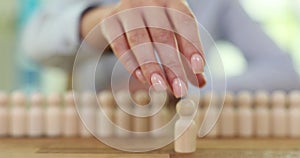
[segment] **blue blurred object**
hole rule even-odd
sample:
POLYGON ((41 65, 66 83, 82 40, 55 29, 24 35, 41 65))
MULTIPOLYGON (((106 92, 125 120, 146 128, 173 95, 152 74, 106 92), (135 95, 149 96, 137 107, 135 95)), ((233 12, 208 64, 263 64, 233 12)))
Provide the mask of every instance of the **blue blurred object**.
POLYGON ((26 23, 28 19, 32 14, 38 7, 40 4, 40 0, 18 0, 19 8, 19 18, 18 18, 20 30, 26 23))
MULTIPOLYGON (((39 66, 32 62, 29 58, 25 56, 21 49, 19 48, 17 53, 18 73, 19 78, 17 79, 18 83, 18 84, 17 88, 27 93, 31 93, 35 91, 39 91, 40 89, 40 70, 39 66)), ((19 7, 17 33, 18 31, 18 36, 21 36, 21 32, 29 18, 30 18, 33 12, 38 8, 40 4, 40 0, 18 0, 19 7)))

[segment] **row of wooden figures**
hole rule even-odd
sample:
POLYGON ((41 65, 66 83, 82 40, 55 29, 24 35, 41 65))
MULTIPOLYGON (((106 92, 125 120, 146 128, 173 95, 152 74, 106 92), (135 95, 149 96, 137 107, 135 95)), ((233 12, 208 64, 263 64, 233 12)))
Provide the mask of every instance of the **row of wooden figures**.
MULTIPOLYGON (((215 138, 219 136, 224 137, 240 137, 244 138, 259 137, 287 137, 296 138, 300 137, 300 128, 299 124, 300 120, 300 91, 293 91, 288 94, 282 91, 274 91, 271 95, 266 92, 260 91, 253 96, 250 92, 244 91, 237 94, 237 96, 229 92, 223 95, 224 103, 224 107, 219 119, 208 135, 208 137, 212 137, 215 138)), ((196 135, 201 136, 201 125, 205 117, 210 118, 216 118, 223 106, 219 106, 222 99, 220 99, 212 93, 206 93, 203 97, 191 96, 177 103, 176 110, 180 117, 176 122, 174 132, 175 133, 174 150, 180 153, 191 153, 196 151, 196 135), (187 126, 186 118, 192 118, 194 109, 189 99, 195 102, 193 104, 199 104, 196 116, 191 119, 193 119, 192 123, 187 126)))
MULTIPOLYGON (((269 93, 263 91, 259 91, 253 94, 249 92, 243 91, 235 95, 235 94, 229 92, 223 97, 224 105, 219 118, 212 131, 206 136, 211 137, 239 137, 243 138, 256 137, 300 137, 300 128, 299 124, 300 120, 300 91, 294 91, 287 93, 280 91, 276 91, 269 93)), ((203 96, 201 108, 197 111, 202 114, 196 115, 196 122, 202 122, 204 116, 208 105, 220 104, 217 99, 208 99, 211 98, 218 98, 213 96, 214 94, 210 93, 203 96)), ((216 115, 218 111, 212 112, 205 114, 208 115, 216 115)), ((219 109, 219 106, 211 106, 211 108, 219 109)))
MULTIPOLYGON (((60 136, 71 137, 77 136, 88 137, 93 134, 100 137, 122 136, 130 136, 131 131, 138 132, 147 132, 153 129, 157 129, 163 126, 167 121, 167 117, 168 113, 164 107, 157 115, 147 117, 141 116, 146 112, 157 111, 158 107, 163 107, 168 99, 167 93, 158 93, 153 95, 151 106, 144 108, 142 105, 150 104, 150 97, 146 91, 139 91, 134 94, 134 103, 128 92, 121 91, 116 94, 117 101, 110 91, 102 91, 98 96, 94 97, 93 93, 87 92, 79 95, 79 106, 76 106, 77 100, 72 92, 64 94, 64 101, 61 101, 63 97, 58 94, 51 94, 45 98, 41 93, 32 94, 28 100, 22 92, 14 92, 9 98, 6 93, 0 92, 0 136, 22 137, 26 136, 31 137, 38 137, 42 136, 51 137, 56 137, 60 136), (116 106, 116 100, 120 106, 116 106)), ((152 137, 161 135, 153 132, 152 137)))
MULTIPOLYGON (((59 94, 52 94, 46 97, 39 93, 32 94, 29 100, 21 92, 15 92, 9 97, 4 93, 0 93, 0 136, 6 136, 19 137, 26 136, 33 137, 46 136, 50 137, 63 136, 69 137, 78 136, 86 137, 91 136, 90 131, 100 137, 121 136, 130 136, 128 131, 141 132, 154 131, 169 122, 176 113, 174 104, 165 93, 155 93, 151 95, 151 99, 146 91, 138 91, 133 95, 134 104, 128 92, 122 91, 118 92, 114 97, 110 91, 102 91, 95 99, 91 93, 85 93, 79 96, 79 105, 76 111, 73 93, 69 92, 64 95, 64 102, 59 94), (135 116, 146 115, 150 117, 134 117, 135 116), (97 109, 97 101, 102 105, 97 109), (135 106, 138 105, 148 105, 150 106, 135 106), (119 128, 115 128, 112 123, 118 127, 119 128), (81 115, 79 120, 78 113, 81 115), (160 109, 163 105, 165 108, 160 109), (44 100, 48 100, 46 104, 44 100), (84 126, 81 120, 84 122, 84 126), (85 127, 88 127, 88 131, 85 127)), ((209 92, 200 97, 188 96, 195 104, 199 104, 197 114, 194 118, 198 132, 203 119, 209 115, 217 115, 224 100, 223 110, 218 121, 208 136, 212 138, 223 137, 300 137, 300 126, 297 125, 300 120, 300 92, 298 91, 287 93, 280 91, 276 91, 270 94, 266 92, 260 91, 254 94, 245 91, 235 94, 228 92, 224 95, 219 95, 209 92), (211 108, 214 109, 207 113, 207 110, 211 108)), ((161 136, 164 134, 152 132, 152 136, 161 136)))
MULTIPOLYGON (((91 136, 90 131, 94 130, 96 136, 105 137, 110 137, 113 133, 119 136, 128 136, 126 132, 113 127, 110 121, 120 125, 124 129, 129 128, 130 122, 133 122, 133 131, 138 132, 142 132, 149 131, 149 125, 153 130, 162 127, 166 122, 161 122, 166 115, 153 115, 149 117, 134 117, 124 111, 114 107, 116 103, 123 104, 123 108, 129 107, 132 108, 132 102, 129 93, 122 91, 116 94, 116 98, 113 97, 112 92, 106 91, 100 93, 97 98, 101 105, 101 112, 96 110, 97 101, 91 93, 84 93, 80 98, 82 107, 78 108, 82 120, 89 129, 88 131, 82 124, 78 129, 79 120, 75 106, 75 100, 73 93, 67 93, 64 98, 65 105, 62 109, 60 96, 56 94, 49 95, 47 98, 48 107, 43 108, 44 98, 40 93, 33 94, 30 99, 30 106, 26 108, 26 97, 21 92, 14 92, 11 97, 11 107, 8 108, 8 96, 4 93, 0 93, 0 136, 25 137, 23 136, 36 137, 40 137, 44 135, 50 137, 54 137, 61 136, 70 137, 79 135, 85 137, 91 136), (114 116, 114 120, 108 117, 114 116), (114 109, 114 111, 109 111, 114 109)), ((174 148, 176 152, 185 153, 190 153, 196 150, 197 129, 194 122, 193 117, 197 107, 193 100, 186 99, 179 102, 176 108, 179 118, 171 132, 175 131, 176 140, 174 144, 174 148)), ((159 108, 161 103, 163 108, 167 102, 168 98, 166 93, 157 93, 151 96, 152 100, 150 103, 150 98, 146 91, 141 91, 134 94, 134 103, 139 106, 152 104, 146 111, 150 111, 159 108)), ((165 136, 160 133, 152 132, 152 136, 165 136)), ((144 111, 138 108, 137 112, 144 111)), ((140 115, 142 113, 132 113, 140 115)))

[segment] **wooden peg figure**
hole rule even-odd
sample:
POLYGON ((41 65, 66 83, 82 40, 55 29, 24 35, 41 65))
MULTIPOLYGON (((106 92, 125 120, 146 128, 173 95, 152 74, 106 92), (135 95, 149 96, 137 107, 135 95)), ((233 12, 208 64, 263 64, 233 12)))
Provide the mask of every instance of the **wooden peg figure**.
POLYGON ((150 110, 150 108, 148 107, 141 107, 148 105, 150 101, 150 97, 147 92, 148 91, 143 90, 139 90, 134 93, 133 98, 135 102, 133 109, 133 115, 134 113, 133 122, 133 131, 136 132, 135 136, 144 136, 146 131, 147 132, 148 132, 150 128, 149 125, 150 119, 151 118, 147 117, 150 110), (147 108, 149 108, 149 110, 144 110, 147 108))
POLYGON ((8 113, 8 97, 6 93, 2 92, 0 92, 0 137, 4 137, 8 135, 8 116, 9 118, 8 113))
POLYGON ((234 106, 234 95, 230 92, 226 92, 225 97, 223 110, 220 117, 220 135, 223 137, 232 137, 236 136, 236 112, 234 106))
POLYGON ((44 112, 43 108, 44 102, 44 96, 40 93, 33 93, 31 97, 31 105, 28 112, 27 119, 28 117, 27 129, 27 133, 29 137, 41 137, 44 133, 44 112))
MULTIPOLYGON (((209 126, 207 120, 207 118, 214 118, 218 117, 219 112, 218 110, 219 104, 220 106, 220 101, 219 96, 215 93, 211 91, 207 92, 206 92, 203 97, 203 109, 201 112, 203 117, 207 117, 205 122, 202 121, 203 127, 204 126, 209 126), (206 125, 203 124, 206 123, 206 125)), ((220 124, 219 120, 218 120, 213 127, 209 132, 206 137, 210 138, 214 138, 218 137, 219 133, 220 124)), ((198 137, 201 137, 202 129, 201 129, 199 130, 198 131, 198 137)), ((202 118, 203 121, 206 118, 202 118)), ((211 123, 213 122, 208 122, 211 123)))
POLYGON ((23 93, 19 92, 14 92, 12 95, 12 106, 10 116, 10 135, 13 137, 21 137, 25 136, 27 131, 26 130, 26 107, 25 109, 26 102, 26 98, 23 93))
POLYGON ((286 93, 282 91, 276 91, 272 93, 271 100, 272 104, 271 113, 271 135, 275 137, 286 137, 288 132, 288 126, 287 124, 288 120, 286 104, 286 93))
POLYGON ((151 111, 150 123, 151 135, 154 137, 163 137, 166 133, 166 131, 161 128, 167 123, 168 119, 168 112, 165 105, 168 103, 168 96, 167 92, 153 92, 151 96, 151 104, 150 113, 151 111))
POLYGON ((175 152, 180 153, 191 153, 196 151, 197 128, 197 127, 193 118, 196 111, 196 108, 193 101, 188 99, 183 99, 185 100, 182 100, 177 103, 176 110, 180 118, 176 121, 175 126, 174 132, 175 136, 174 148, 175 152))
POLYGON ((114 134, 114 118, 115 100, 113 95, 111 91, 101 91, 98 96, 98 100, 100 105, 97 111, 96 132, 97 136, 100 137, 112 137, 114 134))
POLYGON ((237 116, 237 122, 238 136, 246 138, 252 137, 254 133, 254 113, 252 107, 252 102, 253 102, 251 93, 247 91, 243 91, 239 93, 237 97, 238 101, 237 116))
POLYGON ((300 91, 292 91, 289 95, 289 100, 290 106, 288 110, 288 124, 289 128, 288 129, 289 133, 289 137, 295 138, 299 138, 300 136, 300 128, 299 124, 300 120, 300 91))
POLYGON ((57 137, 61 135, 62 121, 62 116, 61 103, 61 99, 59 94, 55 93, 48 95, 48 106, 45 113, 45 132, 46 136, 51 137, 57 137))
POLYGON ((80 105, 81 103, 80 110, 80 116, 81 122, 80 126, 79 133, 81 137, 90 137, 95 133, 96 129, 96 111, 97 99, 95 95, 94 97, 94 94, 90 92, 84 92, 81 96, 80 105))
POLYGON ((145 105, 149 104, 150 100, 150 96, 148 95, 147 91, 143 90, 139 90, 135 92, 133 96, 134 100, 137 104, 141 106, 145 106, 145 105))
POLYGON ((133 107, 129 92, 125 91, 118 91, 116 95, 116 101, 118 105, 115 112, 115 122, 117 127, 116 128, 115 132, 116 136, 121 137, 127 137, 130 135, 131 125, 131 117, 130 113, 131 113, 133 107))
POLYGON ((75 103, 75 99, 72 92, 69 92, 65 95, 64 99, 65 105, 63 112, 63 130, 62 132, 64 137, 73 137, 77 136, 78 132, 78 124, 79 120, 78 119, 79 117, 76 110, 75 103))
POLYGON ((269 100, 269 96, 267 92, 262 91, 258 91, 255 95, 255 109, 254 113, 255 117, 254 116, 255 124, 255 136, 260 137, 269 137, 270 135, 270 119, 269 100))

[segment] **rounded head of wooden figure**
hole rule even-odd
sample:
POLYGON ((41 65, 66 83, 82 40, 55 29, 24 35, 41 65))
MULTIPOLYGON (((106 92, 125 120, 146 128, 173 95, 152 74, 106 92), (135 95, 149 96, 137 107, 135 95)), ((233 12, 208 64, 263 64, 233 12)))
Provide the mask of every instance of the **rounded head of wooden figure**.
POLYGON ((21 92, 15 91, 17 92, 13 92, 12 95, 12 103, 15 105, 25 105, 26 101, 26 99, 25 95, 21 92))
POLYGON ((36 106, 37 105, 38 106, 43 104, 44 102, 44 96, 40 93, 35 93, 31 95, 31 100, 30 98, 31 104, 32 106, 36 106))
POLYGON ((47 99, 49 107, 50 106, 54 106, 62 104, 61 103, 61 96, 57 93, 53 93, 49 95, 47 99))
POLYGON ((132 102, 131 97, 129 92, 124 90, 119 91, 117 92, 115 98, 116 96, 115 100, 116 98, 116 104, 117 102, 118 106, 126 108, 132 108, 132 102))
POLYGON ((233 106, 234 102, 234 94, 231 92, 226 92, 226 94, 224 94, 224 106, 233 106))
POLYGON ((66 93, 64 97, 65 105, 68 106, 74 106, 75 104, 75 100, 73 92, 70 91, 66 93))
POLYGON ((96 95, 91 92, 84 92, 81 96, 81 105, 84 106, 96 106, 97 102, 97 100, 96 95))
POLYGON ((286 98, 287 100, 286 95, 287 94, 283 91, 274 91, 271 96, 272 106, 280 106, 285 107, 286 105, 286 98))
POLYGON ((98 97, 99 103, 102 105, 100 106, 107 107, 107 106, 111 107, 115 106, 115 100, 113 95, 111 91, 105 90, 107 91, 103 91, 99 93, 98 97))
POLYGON ((253 101, 252 100, 252 96, 250 92, 246 91, 240 91, 242 92, 238 93, 237 98, 238 98, 238 102, 239 106, 244 106, 249 107, 251 106, 253 101))
POLYGON ((214 93, 210 91, 208 93, 207 91, 204 95, 202 99, 203 101, 203 106, 204 108, 209 106, 210 104, 214 105, 218 103, 218 99, 219 99, 217 95, 214 93))
POLYGON ((193 116, 193 115, 196 111, 196 109, 194 101, 190 99, 183 99, 179 101, 176 106, 176 110, 179 116, 182 117, 193 116))
POLYGON ((290 91, 289 98, 289 104, 292 106, 296 106, 300 107, 300 91, 292 91, 291 93, 290 91))
POLYGON ((136 104, 141 105, 141 106, 148 105, 150 101, 150 97, 147 91, 143 90, 139 90, 135 92, 133 98, 136 104))
POLYGON ((255 94, 255 104, 258 106, 268 106, 270 98, 269 94, 265 91, 257 91, 255 94))
POLYGON ((160 92, 155 91, 151 92, 151 103, 153 108, 158 107, 160 107, 164 105, 168 104, 169 100, 169 99, 168 95, 166 91, 164 91, 160 92))
POLYGON ((8 97, 6 93, 2 92, 0 92, 0 106, 3 105, 7 105, 8 103, 8 97))

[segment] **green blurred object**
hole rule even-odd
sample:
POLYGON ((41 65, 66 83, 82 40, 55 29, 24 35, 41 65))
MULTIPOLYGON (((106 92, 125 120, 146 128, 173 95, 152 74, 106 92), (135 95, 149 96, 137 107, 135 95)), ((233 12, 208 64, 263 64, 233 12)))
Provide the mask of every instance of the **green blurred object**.
POLYGON ((299 10, 300 6, 300 0, 298 0, 298 3, 296 2, 297 0, 241 0, 242 3, 245 9, 252 18, 261 23, 264 29, 269 36, 283 49, 290 53, 293 58, 295 67, 300 75, 300 73, 300 30, 300 14, 299 10))
MULTIPOLYGON (((231 77, 240 75, 247 70, 247 63, 241 51, 236 47, 230 43, 225 41, 217 41, 216 44, 218 50, 212 49, 210 53, 214 55, 217 55, 217 51, 219 50, 220 56, 223 62, 225 73, 226 71, 226 77, 231 77)), ((211 64, 212 66, 211 68, 213 73, 214 72, 217 73, 213 75, 218 75, 218 73, 219 73, 217 68, 214 68, 213 64, 211 64)), ((214 56, 210 56, 211 60, 215 59, 214 58, 214 56)), ((214 63, 214 61, 211 61, 209 62, 214 63)))
POLYGON ((17 40, 16 36, 17 24, 16 26, 17 20, 17 5, 15 0, 1 0, 0 3, 0 47, 1 51, 0 56, 1 54, 0 61, 0 90, 4 90, 7 91, 12 90, 15 84, 15 80, 16 64, 15 65, 16 40, 17 40))

